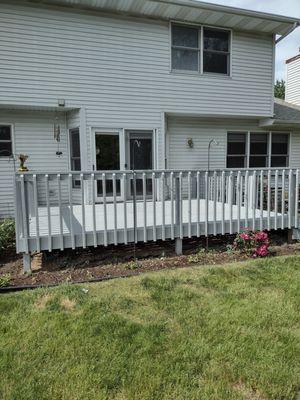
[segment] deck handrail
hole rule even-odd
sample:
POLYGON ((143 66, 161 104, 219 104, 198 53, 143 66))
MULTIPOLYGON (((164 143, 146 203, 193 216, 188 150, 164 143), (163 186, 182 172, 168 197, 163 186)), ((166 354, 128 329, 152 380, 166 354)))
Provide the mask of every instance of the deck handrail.
POLYGON ((250 168, 246 169, 228 169, 200 170, 196 169, 103 171, 17 172, 15 176, 15 196, 18 251, 25 252, 70 248, 125 243, 136 241, 162 240, 205 235, 204 236, 239 232, 246 227, 253 229, 289 229, 298 227, 299 179, 299 170, 288 168, 250 168))

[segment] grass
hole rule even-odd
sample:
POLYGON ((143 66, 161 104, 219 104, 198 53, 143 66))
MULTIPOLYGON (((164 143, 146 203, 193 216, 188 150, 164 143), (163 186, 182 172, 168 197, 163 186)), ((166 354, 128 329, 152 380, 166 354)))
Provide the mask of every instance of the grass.
POLYGON ((219 267, 198 267, 147 274, 129 279, 81 286, 63 286, 58 288, 0 295, 0 399, 74 400, 81 399, 191 400, 195 399, 298 400, 300 389, 300 257, 294 257, 275 258, 219 267))

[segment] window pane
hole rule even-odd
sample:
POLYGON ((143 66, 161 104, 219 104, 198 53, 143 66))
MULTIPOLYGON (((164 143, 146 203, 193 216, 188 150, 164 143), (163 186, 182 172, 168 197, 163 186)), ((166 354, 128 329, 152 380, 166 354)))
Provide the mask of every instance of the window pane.
POLYGON ((285 156, 272 156, 271 159, 271 167, 287 167, 287 159, 289 159, 285 156))
POLYGON ((267 154, 268 152, 268 141, 267 134, 251 134, 250 137, 250 155, 260 155, 267 154))
POLYGON ((198 71, 198 64, 199 62, 198 51, 191 50, 173 49, 172 50, 172 69, 185 70, 198 71))
POLYGON ((245 166, 245 157, 229 157, 231 156, 227 157, 227 168, 244 168, 245 166))
POLYGON ((228 133, 228 144, 227 151, 228 155, 241 154, 245 154, 246 152, 246 134, 242 133, 228 133))
POLYGON ((272 154, 283 154, 287 155, 288 153, 288 136, 287 134, 281 135, 283 134, 272 134, 272 154))
POLYGON ((11 130, 10 126, 0 126, 0 140, 11 140, 11 130))
POLYGON ((180 26, 174 25, 176 26, 172 26, 172 42, 173 46, 178 46, 189 47, 198 48, 198 29, 184 26, 180 26))
POLYGON ((71 132, 71 143, 72 157, 80 157, 80 143, 79 130, 77 130, 71 132))
POLYGON ((205 28, 204 31, 204 49, 207 50, 211 50, 227 52, 229 51, 229 32, 226 31, 209 29, 205 28))
POLYGON ((250 157, 249 163, 249 167, 251 168, 262 167, 267 167, 267 157, 261 156, 257 156, 255 157, 250 157))
POLYGON ((225 74, 229 74, 229 55, 221 53, 215 53, 204 51, 203 56, 203 71, 205 72, 218 73, 225 74))
POLYGON ((0 142, 0 157, 4 157, 11 156, 12 154, 12 143, 10 142, 0 142))

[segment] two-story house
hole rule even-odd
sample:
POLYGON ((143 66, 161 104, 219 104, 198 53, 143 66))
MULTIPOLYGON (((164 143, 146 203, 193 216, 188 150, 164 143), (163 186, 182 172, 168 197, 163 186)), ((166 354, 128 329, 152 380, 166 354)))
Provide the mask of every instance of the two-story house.
MULTIPOLYGON (((274 117, 274 102, 273 93, 276 35, 285 36, 299 24, 297 19, 188 0, 74 0, 16 1, 1 1, 0 8, 0 42, 1 54, 0 85, 2 95, 0 99, 0 216, 12 215, 14 194, 13 175, 19 161, 12 161, 20 153, 28 155, 27 166, 30 172, 58 173, 137 170, 187 170, 265 168, 300 167, 300 126, 284 124, 274 117)), ((101 184, 83 189, 79 176, 72 180, 72 192, 65 196, 76 205, 85 197, 85 202, 90 204, 101 203, 104 195, 119 201, 125 197, 124 181, 110 178, 101 184)), ((44 204, 52 206, 60 195, 60 187, 46 184, 44 204)), ((153 182, 147 177, 145 192, 154 190, 153 182)), ((136 185, 137 195, 143 195, 141 183, 136 185)), ((94 239, 96 244, 96 230, 94 225, 94 239)), ((118 231, 112 241, 117 241, 118 231)))

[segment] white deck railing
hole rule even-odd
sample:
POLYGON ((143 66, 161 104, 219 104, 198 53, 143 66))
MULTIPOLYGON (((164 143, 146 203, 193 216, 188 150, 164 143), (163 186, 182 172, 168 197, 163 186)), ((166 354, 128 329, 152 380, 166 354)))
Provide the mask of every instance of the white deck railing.
POLYGON ((16 233, 18 251, 27 253, 35 251, 93 246, 144 241, 152 241, 206 235, 213 235, 239 232, 246 227, 263 230, 294 228, 298 228, 299 174, 299 170, 289 169, 268 169, 250 170, 180 171, 161 170, 157 171, 114 171, 58 173, 17 173, 15 181, 16 233))

